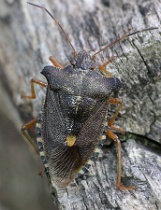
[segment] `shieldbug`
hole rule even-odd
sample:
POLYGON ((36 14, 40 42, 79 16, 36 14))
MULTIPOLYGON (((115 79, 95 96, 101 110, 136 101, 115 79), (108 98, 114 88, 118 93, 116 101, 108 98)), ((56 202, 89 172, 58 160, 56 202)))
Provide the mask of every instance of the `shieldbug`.
POLYGON ((156 27, 141 30, 124 35, 100 50, 91 56, 86 52, 77 53, 64 30, 60 24, 45 7, 30 3, 29 4, 45 10, 53 19, 60 28, 64 34, 66 39, 73 51, 73 57, 69 65, 65 66, 62 65, 51 56, 50 59, 54 66, 45 66, 41 73, 47 78, 47 84, 41 81, 33 79, 31 81, 31 96, 22 95, 22 98, 28 98, 32 99, 36 97, 34 86, 36 84, 46 87, 46 94, 45 101, 37 118, 22 126, 21 132, 27 139, 39 152, 47 174, 50 174, 51 179, 58 187, 66 187, 77 175, 81 174, 84 170, 89 168, 91 160, 99 154, 100 148, 105 140, 107 135, 117 143, 118 155, 118 172, 116 185, 120 189, 133 189, 133 187, 126 187, 121 184, 121 146, 118 137, 110 130, 112 129, 123 132, 123 130, 113 124, 122 106, 122 103, 119 98, 113 98, 113 93, 118 92, 122 85, 121 81, 117 78, 113 77, 105 68, 108 63, 113 61, 116 57, 111 57, 108 61, 97 67, 94 57, 102 51, 136 33, 144 31, 156 29, 156 27), (37 144, 31 139, 26 130, 35 125, 36 125, 37 137, 37 144), (112 117, 108 121, 108 110, 109 104, 114 104, 118 105, 116 111, 112 117))

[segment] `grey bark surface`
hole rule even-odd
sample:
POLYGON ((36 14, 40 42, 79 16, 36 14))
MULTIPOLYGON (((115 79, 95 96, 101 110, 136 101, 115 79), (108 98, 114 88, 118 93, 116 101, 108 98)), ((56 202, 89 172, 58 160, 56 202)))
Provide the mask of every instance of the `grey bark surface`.
MULTIPOLYGON (((119 58, 106 67, 114 75, 120 78, 124 83, 124 87, 120 93, 120 97, 124 105, 116 123, 128 132, 125 136, 120 136, 121 140, 124 140, 122 144, 123 167, 123 180, 125 185, 132 185, 137 188, 132 191, 121 191, 117 189, 115 185, 116 181, 117 153, 114 145, 105 148, 103 157, 94 163, 90 170, 89 175, 86 179, 79 181, 79 184, 73 183, 65 189, 55 189, 52 185, 52 193, 54 202, 58 204, 60 209, 103 209, 140 210, 151 209, 156 210, 161 209, 161 138, 161 38, 161 30, 160 26, 161 20, 161 2, 158 0, 139 1, 135 0, 129 1, 112 0, 92 1, 75 1, 73 0, 67 1, 47 0, 44 4, 60 22, 70 38, 77 51, 85 50, 94 53, 129 30, 134 31, 148 27, 159 26, 158 30, 144 32, 133 36, 127 40, 117 44, 99 55, 98 62, 103 64, 111 55, 118 55, 119 58)), ((45 94, 45 89, 36 86, 37 94, 37 99, 32 101, 20 99, 20 95, 23 91, 30 94, 30 79, 35 78, 40 79, 45 81, 40 73, 44 66, 50 64, 48 58, 51 54, 64 65, 68 64, 72 55, 72 51, 59 29, 48 15, 40 9, 27 5, 26 2, 11 1, 7 0, 2 5, 3 10, 0 13, 0 25, 2 29, 0 36, 0 56, 1 76, 3 84, 7 90, 9 95, 24 123, 31 116, 36 117, 41 107, 45 94)), ((39 4, 42 2, 33 2, 39 4)))

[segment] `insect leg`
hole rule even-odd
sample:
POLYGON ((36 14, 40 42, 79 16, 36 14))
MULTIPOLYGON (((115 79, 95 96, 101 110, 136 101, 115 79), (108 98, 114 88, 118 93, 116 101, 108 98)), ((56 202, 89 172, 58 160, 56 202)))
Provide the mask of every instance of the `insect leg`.
POLYGON ((43 165, 40 170, 39 169, 38 175, 42 177, 42 175, 45 170, 45 166, 43 165))
POLYGON ((42 81, 34 79, 31 79, 30 83, 31 85, 31 95, 29 96, 25 95, 21 95, 21 98, 25 98, 34 99, 36 98, 36 92, 35 94, 34 84, 37 84, 41 86, 45 87, 48 85, 42 81))
POLYGON ((49 59, 51 61, 55 67, 62 69, 65 67, 59 63, 53 56, 50 56, 49 59))
POLYGON ((122 103, 119 98, 110 98, 109 101, 111 104, 118 104, 118 107, 115 112, 111 119, 108 121, 108 126, 113 129, 118 131, 124 134, 125 132, 123 129, 118 126, 114 125, 113 124, 115 120, 118 115, 120 110, 121 110, 122 106, 122 103))
POLYGON ((37 145, 31 138, 26 131, 27 130, 33 126, 36 125, 37 121, 37 118, 34 118, 34 119, 30 121, 22 126, 21 131, 22 133, 25 137, 30 143, 34 148, 37 153, 39 151, 37 145))
POLYGON ((108 61, 107 61, 101 65, 99 67, 100 70, 108 75, 108 77, 113 77, 111 73, 110 72, 106 70, 105 66, 110 63, 117 58, 115 57, 117 56, 114 56, 110 57, 108 61))
POLYGON ((131 190, 135 188, 132 186, 125 186, 121 184, 122 168, 121 152, 121 145, 120 140, 119 140, 117 135, 112 132, 111 130, 107 130, 107 133, 106 133, 110 138, 116 142, 117 146, 118 161, 117 168, 117 179, 116 186, 121 190, 131 190))
MULTIPOLYGON (((26 131, 27 130, 31 127, 35 125, 36 125, 36 124, 38 120, 39 119, 35 118, 34 119, 30 121, 22 126, 21 131, 22 133, 25 137, 30 143, 34 148, 37 154, 39 151, 37 144, 31 139, 31 138, 26 131)), ((45 166, 43 165, 39 171, 38 175, 42 176, 42 174, 45 170, 45 166)))

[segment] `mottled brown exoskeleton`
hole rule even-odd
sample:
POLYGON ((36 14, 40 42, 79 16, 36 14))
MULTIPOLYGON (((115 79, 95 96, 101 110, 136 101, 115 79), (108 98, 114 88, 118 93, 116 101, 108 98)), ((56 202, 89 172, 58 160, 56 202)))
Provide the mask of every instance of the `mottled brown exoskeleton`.
POLYGON ((118 167, 117 182, 116 184, 119 189, 133 189, 133 187, 126 187, 121 184, 121 148, 119 138, 110 130, 112 129, 124 132, 121 128, 113 124, 122 106, 120 99, 112 97, 113 93, 118 92, 122 84, 118 78, 113 77, 105 68, 108 63, 113 61, 116 57, 111 57, 108 61, 97 68, 94 59, 97 54, 118 42, 138 32, 156 29, 154 28, 150 28, 134 32, 130 34, 126 34, 100 50, 92 56, 86 52, 77 53, 64 30, 60 24, 51 14, 47 9, 41 6, 30 3, 28 4, 44 9, 54 20, 59 27, 60 27, 72 49, 74 55, 69 65, 65 67, 62 65, 51 56, 50 59, 54 66, 45 66, 41 73, 47 78, 47 84, 41 81, 33 79, 31 81, 31 96, 22 95, 22 98, 28 98, 32 99, 36 97, 34 89, 34 84, 38 84, 46 88, 46 97, 42 108, 37 118, 34 119, 22 127, 22 133, 35 148, 39 150, 40 155, 45 168, 46 173, 50 175, 52 181, 59 187, 65 187, 78 175, 82 174, 82 172, 89 168, 91 160, 98 155, 101 147, 106 139, 106 135, 115 141, 117 145, 118 155, 118 167), (36 124, 37 138, 37 144, 30 138, 26 131, 28 129, 36 124), (110 120, 107 120, 109 104, 115 104, 119 106, 110 120))

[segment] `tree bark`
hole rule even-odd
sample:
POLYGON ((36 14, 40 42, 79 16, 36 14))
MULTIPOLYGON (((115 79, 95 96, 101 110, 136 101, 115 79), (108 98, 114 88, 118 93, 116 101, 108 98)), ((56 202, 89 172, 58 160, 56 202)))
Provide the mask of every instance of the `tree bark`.
MULTIPOLYGON (((52 185, 52 194, 54 202, 58 204, 60 209, 111 209, 132 209, 137 209, 141 210, 146 209, 161 209, 161 158, 160 154, 161 134, 161 41, 160 33, 161 11, 161 2, 156 0, 139 1, 133 0, 129 2, 124 0, 80 1, 69 0, 71 1, 46 0, 45 5, 59 21, 69 36, 73 45, 78 52, 83 50, 88 51, 92 54, 108 44, 129 30, 134 31, 150 27, 160 27, 156 30, 143 32, 130 37, 126 40, 113 46, 97 56, 98 63, 102 63, 108 60, 110 56, 117 55, 118 59, 106 67, 113 75, 119 77, 123 81, 124 85, 120 93, 120 97, 124 104, 123 108, 119 117, 116 123, 128 132, 125 136, 119 136, 123 140, 122 147, 123 180, 125 184, 135 186, 135 190, 131 191, 120 191, 115 187, 116 177, 117 153, 114 146, 104 147, 104 155, 102 159, 97 160, 91 168, 88 176, 84 180, 71 184, 65 189, 59 189, 52 185)), ((45 89, 37 87, 37 99, 29 102, 29 100, 20 100, 21 92, 30 93, 30 78, 36 78, 46 81, 39 73, 46 65, 51 64, 48 59, 51 54, 63 65, 67 65, 72 57, 72 51, 64 36, 52 19, 43 10, 28 5, 24 2, 10 1, 9 0, 2 4, 3 9, 0 13, 0 23, 2 30, 0 36, 0 56, 1 76, 3 84, 12 98, 12 102, 16 105, 19 114, 25 123, 31 116, 36 117, 42 105, 42 102, 45 96, 45 89)), ((33 2, 39 4, 41 2, 33 2)))

